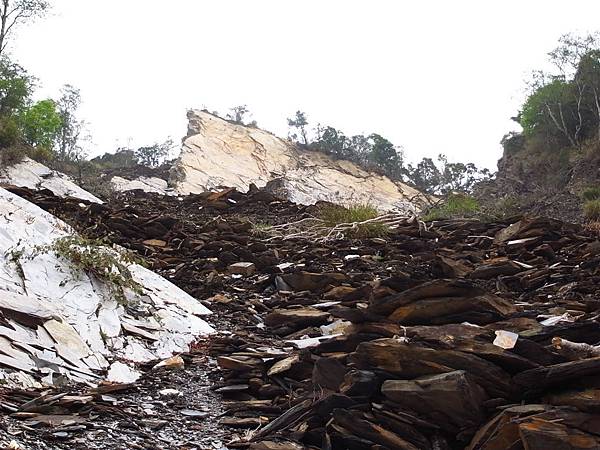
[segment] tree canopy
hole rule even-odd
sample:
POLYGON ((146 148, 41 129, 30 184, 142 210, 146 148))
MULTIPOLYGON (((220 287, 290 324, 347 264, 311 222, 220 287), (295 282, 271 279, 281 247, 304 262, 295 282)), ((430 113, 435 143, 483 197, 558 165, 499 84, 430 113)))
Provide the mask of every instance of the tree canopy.
POLYGON ((600 39, 598 33, 582 36, 568 34, 561 37, 557 48, 549 53, 549 59, 554 69, 549 72, 539 71, 535 72, 530 83, 530 93, 525 101, 517 118, 526 136, 542 136, 549 142, 557 142, 559 147, 569 146, 578 147, 586 140, 593 137, 600 140, 600 39))

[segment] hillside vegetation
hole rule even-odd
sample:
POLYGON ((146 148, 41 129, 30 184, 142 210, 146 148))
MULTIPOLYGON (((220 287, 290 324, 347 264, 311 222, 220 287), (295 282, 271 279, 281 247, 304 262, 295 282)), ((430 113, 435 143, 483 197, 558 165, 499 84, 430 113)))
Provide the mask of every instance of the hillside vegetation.
POLYGON ((588 219, 593 219, 592 206, 584 204, 594 200, 583 195, 585 190, 599 185, 600 149, 600 39, 598 33, 582 36, 568 34, 561 37, 557 47, 547 55, 551 71, 535 71, 528 82, 528 94, 519 112, 514 118, 522 128, 522 132, 514 132, 505 136, 502 142, 504 149, 503 158, 499 161, 497 179, 491 183, 484 183, 479 190, 479 197, 487 202, 509 197, 514 198, 522 210, 576 221, 588 219))

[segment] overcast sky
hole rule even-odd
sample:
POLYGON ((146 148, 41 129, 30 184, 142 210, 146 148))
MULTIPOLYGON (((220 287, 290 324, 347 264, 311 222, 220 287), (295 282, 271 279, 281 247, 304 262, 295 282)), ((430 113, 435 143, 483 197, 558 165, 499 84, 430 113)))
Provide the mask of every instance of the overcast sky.
POLYGON ((94 143, 90 153, 100 154, 122 145, 143 145, 173 137, 178 142, 186 132, 186 109, 194 107, 225 112, 229 107, 246 103, 260 126, 284 136, 287 132, 286 119, 298 109, 305 111, 311 122, 335 126, 348 134, 377 132, 403 148, 410 161, 445 152, 451 160, 472 161, 493 169, 501 153, 500 138, 516 125, 510 121, 523 99, 523 81, 531 70, 544 65, 545 54, 554 47, 560 34, 572 31, 585 32, 600 28, 600 1, 510 0, 496 1, 466 0, 405 1, 395 0, 50 0, 54 7, 51 17, 20 30, 11 51, 18 61, 41 80, 38 97, 55 96, 64 82, 80 87, 84 101, 82 115, 89 121, 94 143))

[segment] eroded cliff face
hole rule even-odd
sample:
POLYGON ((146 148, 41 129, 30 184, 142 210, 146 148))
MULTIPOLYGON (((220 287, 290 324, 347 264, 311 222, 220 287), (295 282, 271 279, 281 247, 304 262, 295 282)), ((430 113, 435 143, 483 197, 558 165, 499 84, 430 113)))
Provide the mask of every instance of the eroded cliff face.
POLYGON ((590 143, 578 149, 568 148, 557 150, 540 145, 526 145, 525 140, 521 139, 515 145, 505 146, 502 158, 498 162, 498 170, 495 179, 481 183, 476 190, 476 195, 484 205, 490 205, 493 210, 506 199, 517 206, 519 213, 545 216, 572 222, 585 222, 581 192, 588 187, 600 184, 600 146, 595 143, 590 143))
POLYGON ((417 209, 425 199, 420 192, 405 184, 394 182, 387 177, 368 172, 349 161, 335 160, 324 154, 299 149, 288 141, 279 138, 264 130, 231 123, 204 111, 193 110, 188 113, 189 123, 188 137, 184 141, 181 153, 173 168, 170 183, 179 194, 198 193, 223 187, 233 187, 245 192, 254 184, 258 187, 268 186, 278 193, 295 202, 303 204, 312 204, 318 201, 330 201, 342 204, 368 202, 383 210, 406 209, 415 205, 417 209))

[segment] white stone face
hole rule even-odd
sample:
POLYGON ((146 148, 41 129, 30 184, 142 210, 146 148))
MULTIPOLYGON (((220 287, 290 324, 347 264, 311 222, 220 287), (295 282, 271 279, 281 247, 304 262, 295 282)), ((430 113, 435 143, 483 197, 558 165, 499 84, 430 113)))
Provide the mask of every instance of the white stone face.
POLYGON ((23 161, 15 165, 0 169, 0 184, 7 184, 39 190, 40 189, 47 189, 51 191, 56 195, 60 197, 72 197, 81 199, 96 203, 103 203, 103 201, 83 189, 77 185, 66 175, 50 169, 44 165, 26 157, 23 161))
POLYGON ((118 192, 123 192, 135 190, 139 190, 166 195, 170 194, 171 192, 166 181, 160 178, 154 177, 139 177, 133 180, 129 180, 115 175, 111 180, 112 189, 118 192))
POLYGON ((261 188, 271 180, 280 179, 282 188, 286 191, 289 200, 302 204, 312 204, 320 200, 331 201, 339 204, 370 203, 382 210, 405 209, 409 201, 420 196, 419 192, 405 184, 393 182, 389 178, 364 171, 352 162, 333 159, 321 153, 300 150, 289 142, 260 129, 233 124, 203 111, 192 111, 189 115, 193 134, 185 140, 180 156, 176 163, 171 183, 179 194, 198 193, 223 187, 234 187, 243 192, 247 191, 252 183, 261 188))
POLYGON ((168 357, 175 353, 187 351, 191 342, 215 331, 200 317, 211 313, 206 307, 164 278, 138 265, 129 266, 132 276, 143 288, 141 295, 130 291, 126 293, 127 300, 144 307, 126 309, 114 299, 111 291, 104 282, 74 268, 69 261, 47 249, 56 239, 75 234, 73 230, 65 223, 26 200, 0 188, 0 302, 0 307, 9 319, 9 326, 0 326, 0 377, 4 378, 2 370, 18 369, 36 375, 38 369, 51 366, 77 381, 92 381, 100 379, 93 371, 108 368, 109 363, 117 356, 133 362, 145 362, 168 357), (155 340, 143 339, 151 335, 155 340), (40 368, 39 360, 45 361, 40 368))

